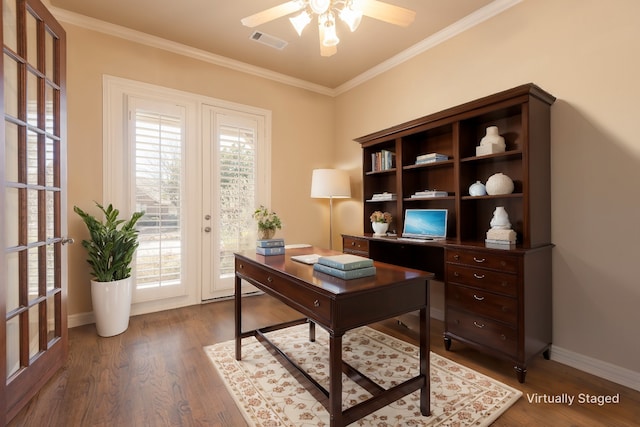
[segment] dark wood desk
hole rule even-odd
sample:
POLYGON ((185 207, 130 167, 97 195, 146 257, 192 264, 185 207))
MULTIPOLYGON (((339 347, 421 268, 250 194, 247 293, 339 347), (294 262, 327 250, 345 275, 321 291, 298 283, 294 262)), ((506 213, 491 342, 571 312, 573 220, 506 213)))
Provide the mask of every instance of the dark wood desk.
MULTIPOLYGON (((377 274, 371 277, 351 280, 344 280, 314 271, 312 266, 291 260, 291 255, 312 254, 330 255, 340 253, 318 248, 288 249, 284 255, 267 257, 251 252, 235 253, 235 323, 236 359, 241 360, 241 339, 254 335, 270 349, 275 347, 263 334, 269 331, 290 326, 293 322, 252 331, 242 331, 241 281, 246 280, 263 291, 275 297, 301 313, 310 321, 310 339, 314 341, 315 323, 327 330, 330 336, 330 386, 328 392, 303 372, 305 387, 319 389, 322 394, 314 393, 330 413, 330 425, 335 427, 347 425, 387 405, 416 390, 420 390, 421 413, 426 416, 430 415, 429 352, 429 281, 434 275, 422 271, 376 262, 377 274), (420 358, 419 375, 387 390, 382 388, 342 361, 342 337, 348 330, 417 310, 420 314, 420 358), (367 389, 374 397, 342 412, 342 385, 341 376, 343 372, 367 389)), ((302 370, 284 354, 279 352, 279 357, 289 369, 302 370)))

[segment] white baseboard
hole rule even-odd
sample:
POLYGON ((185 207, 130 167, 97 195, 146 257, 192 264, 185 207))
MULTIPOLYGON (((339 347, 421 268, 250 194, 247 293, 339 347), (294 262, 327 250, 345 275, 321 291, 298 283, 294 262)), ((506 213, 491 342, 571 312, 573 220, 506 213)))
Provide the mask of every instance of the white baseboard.
POLYGON ((588 373, 638 391, 640 391, 640 372, 636 372, 613 364, 596 359, 553 345, 551 349, 551 359, 558 362, 575 368, 588 373))

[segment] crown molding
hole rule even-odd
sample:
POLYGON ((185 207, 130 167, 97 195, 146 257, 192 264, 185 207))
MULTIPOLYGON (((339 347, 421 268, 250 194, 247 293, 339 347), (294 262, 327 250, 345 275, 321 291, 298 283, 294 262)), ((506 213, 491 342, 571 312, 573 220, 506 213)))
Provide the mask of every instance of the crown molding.
POLYGON ((335 96, 335 91, 330 88, 269 70, 225 57, 169 40, 89 17, 51 6, 50 11, 59 21, 127 40, 163 50, 209 63, 267 79, 288 85, 330 96, 335 96))
POLYGON ((344 93, 369 80, 392 69, 405 62, 421 54, 467 30, 499 14, 524 0, 496 0, 485 6, 470 14, 438 32, 374 67, 336 88, 334 96, 344 93))
POLYGON ((377 65, 334 89, 255 66, 155 36, 51 6, 50 10, 59 21, 138 43, 234 70, 332 97, 342 94, 386 72, 471 28, 497 15, 524 0, 495 0, 486 6, 476 11, 389 59, 377 65))

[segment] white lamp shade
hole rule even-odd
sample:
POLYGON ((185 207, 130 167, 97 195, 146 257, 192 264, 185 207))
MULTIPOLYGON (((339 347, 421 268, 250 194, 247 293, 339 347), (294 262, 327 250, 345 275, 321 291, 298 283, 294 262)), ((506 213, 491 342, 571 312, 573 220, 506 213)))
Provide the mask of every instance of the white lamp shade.
POLYGON ((312 174, 311 197, 314 198, 350 198, 351 194, 349 176, 346 171, 334 169, 315 169, 312 174))

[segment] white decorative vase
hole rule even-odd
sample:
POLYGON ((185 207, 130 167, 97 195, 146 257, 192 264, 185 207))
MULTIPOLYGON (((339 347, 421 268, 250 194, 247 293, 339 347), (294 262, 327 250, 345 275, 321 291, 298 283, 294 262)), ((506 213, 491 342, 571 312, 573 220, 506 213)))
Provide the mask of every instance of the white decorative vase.
POLYGON ((497 126, 491 126, 486 128, 486 135, 480 140, 480 145, 476 147, 476 155, 479 156, 498 153, 504 152, 506 150, 506 146, 504 137, 500 136, 499 131, 497 126))
POLYGON ((483 196, 487 194, 485 185, 480 181, 477 181, 469 187, 469 194, 472 196, 483 196))
POLYGON ((372 227, 374 231, 374 235, 381 236, 386 234, 389 227, 389 223, 377 222, 372 222, 372 227))
POLYGON ((95 317, 97 333, 103 337, 110 337, 123 333, 128 327, 131 308, 132 290, 132 278, 130 277, 121 280, 109 282, 101 282, 91 281, 91 294, 93 309, 95 317))
POLYGON ((513 192, 514 188, 514 184, 511 178, 501 173, 497 173, 491 176, 490 176, 485 185, 487 194, 492 195, 496 195, 509 194, 513 192))

